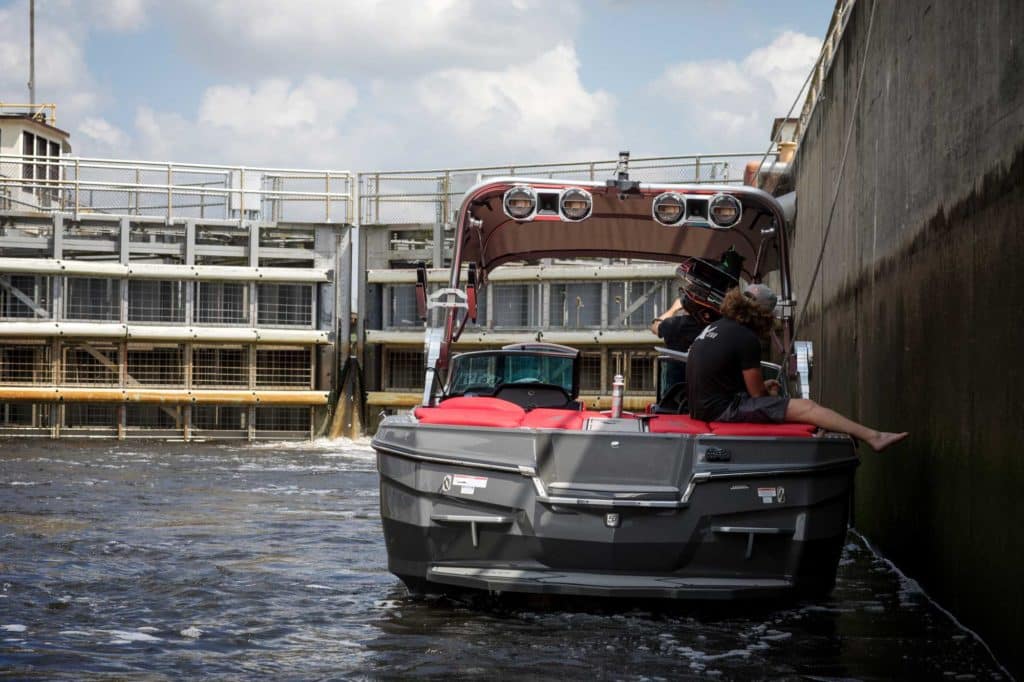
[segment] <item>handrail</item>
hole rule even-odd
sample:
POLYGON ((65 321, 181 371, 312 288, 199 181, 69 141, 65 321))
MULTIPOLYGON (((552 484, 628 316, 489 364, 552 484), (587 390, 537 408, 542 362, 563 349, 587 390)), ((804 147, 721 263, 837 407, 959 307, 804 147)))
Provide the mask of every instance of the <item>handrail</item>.
POLYGON ((272 222, 292 221, 353 223, 355 213, 354 198, 355 175, 349 171, 226 166, 26 154, 0 154, 0 165, 15 166, 20 170, 0 175, 0 188, 7 188, 11 201, 42 213, 69 212, 77 217, 81 212, 162 217, 166 219, 199 218, 241 220, 265 218, 272 222))
MULTIPOLYGON (((0 113, 7 109, 30 110, 26 113, 34 119, 38 117, 43 110, 48 110, 50 113, 49 125, 56 125, 56 104, 50 103, 43 103, 29 104, 0 102, 0 113)), ((43 113, 43 119, 46 123, 45 117, 43 113)))

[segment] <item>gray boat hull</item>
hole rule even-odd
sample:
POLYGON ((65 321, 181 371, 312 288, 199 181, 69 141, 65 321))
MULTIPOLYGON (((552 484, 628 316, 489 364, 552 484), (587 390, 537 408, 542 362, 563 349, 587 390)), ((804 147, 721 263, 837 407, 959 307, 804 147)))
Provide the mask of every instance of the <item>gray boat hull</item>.
POLYGON ((378 454, 381 513, 390 570, 413 589, 471 588, 490 591, 634 598, 705 599, 755 598, 824 593, 832 588, 847 528, 853 474, 859 461, 849 437, 748 437, 513 428, 509 429, 420 424, 407 414, 386 418, 372 442, 378 454))

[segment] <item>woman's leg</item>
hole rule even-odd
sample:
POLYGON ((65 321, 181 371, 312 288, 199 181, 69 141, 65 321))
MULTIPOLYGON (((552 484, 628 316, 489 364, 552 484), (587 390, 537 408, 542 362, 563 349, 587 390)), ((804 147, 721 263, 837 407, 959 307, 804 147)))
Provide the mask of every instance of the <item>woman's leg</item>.
POLYGON ((822 406, 811 400, 803 399, 790 399, 785 416, 786 421, 809 423, 828 430, 850 434, 867 443, 876 451, 880 451, 893 444, 907 437, 907 432, 896 433, 884 432, 875 430, 853 421, 830 409, 822 406))

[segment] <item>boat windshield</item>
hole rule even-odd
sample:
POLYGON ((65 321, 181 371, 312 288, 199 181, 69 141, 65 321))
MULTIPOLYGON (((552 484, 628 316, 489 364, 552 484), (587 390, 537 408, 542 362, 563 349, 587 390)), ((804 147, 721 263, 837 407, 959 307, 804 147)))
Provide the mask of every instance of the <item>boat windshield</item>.
POLYGON ((564 390, 570 396, 573 389, 573 357, 556 355, 500 352, 488 352, 466 354, 452 358, 451 377, 447 393, 451 395, 460 395, 468 393, 483 393, 490 394, 500 387, 513 384, 544 384, 556 386, 564 390))

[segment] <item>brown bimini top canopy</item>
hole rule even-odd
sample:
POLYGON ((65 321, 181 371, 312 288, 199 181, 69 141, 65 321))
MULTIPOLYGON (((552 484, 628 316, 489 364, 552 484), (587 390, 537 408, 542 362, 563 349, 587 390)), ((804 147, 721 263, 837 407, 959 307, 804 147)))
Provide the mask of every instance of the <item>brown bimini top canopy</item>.
POLYGON ((783 210, 774 197, 758 189, 744 186, 629 183, 627 190, 613 181, 608 183, 515 178, 500 178, 479 184, 468 191, 459 210, 451 286, 458 287, 461 265, 475 264, 482 285, 489 271, 506 262, 552 258, 567 259, 584 257, 633 258, 678 263, 692 256, 716 260, 732 246, 744 260, 744 278, 757 282, 770 272, 780 270, 783 298, 789 298, 783 210), (661 207, 656 217, 655 204, 661 207))

